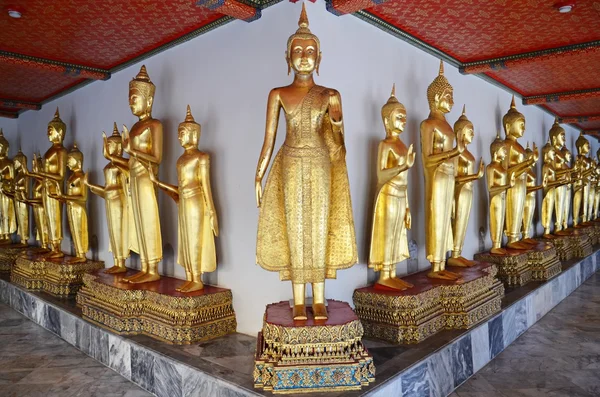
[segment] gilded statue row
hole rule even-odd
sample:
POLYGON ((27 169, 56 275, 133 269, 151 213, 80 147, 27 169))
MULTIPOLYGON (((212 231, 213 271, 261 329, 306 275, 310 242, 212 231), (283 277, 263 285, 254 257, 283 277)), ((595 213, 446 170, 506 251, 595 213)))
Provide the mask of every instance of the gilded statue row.
MULTIPOLYGON (((42 157, 35 155, 29 172, 26 157, 20 150, 13 160, 8 159, 8 142, 0 133, 0 237, 5 243, 18 228, 23 245, 29 239, 28 205, 33 207, 37 238, 49 258, 62 258, 62 206, 65 202, 76 260, 85 261, 89 245, 86 206, 88 190, 104 199, 114 265, 106 273, 126 273, 125 263, 132 250, 140 255, 141 271, 122 280, 134 284, 159 280, 158 265, 163 255, 157 195, 157 186, 178 204, 178 263, 185 268, 187 282, 178 289, 184 293, 203 289, 202 274, 216 270, 215 236, 220 232, 211 189, 209 155, 197 149, 201 130, 188 107, 185 119, 178 127, 178 139, 184 151, 176 163, 178 182, 177 186, 157 179, 163 152, 163 125, 151 115, 156 88, 143 65, 138 75, 129 84, 129 107, 138 120, 129 130, 124 125, 122 135, 115 124, 112 135, 103 137, 103 156, 109 161, 104 170, 105 186, 91 183, 83 169, 83 154, 75 144, 69 153, 63 144, 67 127, 57 111, 47 130, 51 146, 42 157), (66 168, 71 171, 63 190, 66 168)), ((337 271, 357 264, 357 251, 347 169, 341 93, 315 83, 313 76, 322 59, 319 38, 311 32, 304 5, 296 31, 287 41, 286 59, 289 73, 295 73, 291 85, 273 89, 268 96, 265 135, 255 175, 255 191, 259 214, 256 254, 256 262, 265 269, 279 272, 281 279, 292 281, 294 319, 307 319, 305 284, 310 282, 313 293, 312 308, 315 319, 326 319, 325 278, 335 278, 337 271), (272 158, 281 111, 286 117, 286 137, 275 157, 263 189, 263 181, 272 158)), ((524 250, 533 246, 532 227, 536 190, 543 190, 542 219, 545 234, 549 236, 553 218, 557 235, 566 227, 572 200, 574 226, 597 217, 600 200, 600 168, 589 156, 589 142, 581 135, 577 141, 578 154, 571 169, 571 155, 565 146, 565 132, 557 122, 552 126, 548 143, 542 148, 543 182, 537 186, 533 168, 538 160, 538 148, 525 148, 517 141, 525 133, 525 118, 516 108, 514 100, 502 121, 506 139, 497 136, 490 146, 491 160, 487 167, 466 148, 474 138, 474 127, 467 117, 465 108, 453 127, 445 120, 453 105, 453 90, 440 63, 439 73, 426 90, 430 114, 420 125, 420 143, 425 185, 426 258, 433 265, 428 277, 456 282, 460 275, 446 269, 446 265, 466 267, 475 263, 461 256, 473 200, 473 182, 486 175, 489 197, 492 253, 503 254, 502 239, 505 234, 510 249, 524 250)), ((379 143, 376 174, 377 182, 368 266, 379 272, 378 285, 394 289, 410 289, 412 285, 396 276, 396 264, 408 258, 407 232, 412 222, 407 190, 409 169, 414 165, 416 153, 399 139, 407 120, 406 108, 396 99, 395 88, 380 112, 387 136, 379 143)))

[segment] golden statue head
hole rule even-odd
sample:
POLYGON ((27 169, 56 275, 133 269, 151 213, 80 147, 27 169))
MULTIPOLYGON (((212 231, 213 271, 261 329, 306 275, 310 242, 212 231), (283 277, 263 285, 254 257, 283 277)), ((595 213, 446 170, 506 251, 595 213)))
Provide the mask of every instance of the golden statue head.
POLYGON ((506 144, 500 137, 500 132, 498 131, 495 139, 490 146, 490 150, 492 161, 496 161, 501 162, 506 158, 507 152, 506 148, 506 144))
POLYGON ((73 148, 68 152, 67 161, 67 167, 72 171, 81 170, 83 167, 83 161, 84 159, 83 154, 78 148, 75 142, 73 148))
POLYGON ((4 130, 0 129, 0 156, 5 157, 9 156, 8 155, 9 149, 9 143, 5 137, 4 136, 3 131, 4 130))
POLYGON ((525 131, 525 119, 524 115, 519 112, 516 108, 514 95, 513 95, 510 107, 507 113, 503 117, 503 125, 506 137, 513 137, 518 138, 522 137, 525 131))
POLYGON ((461 140, 465 142, 463 143, 469 144, 472 142, 474 135, 474 128, 472 122, 467 118, 466 113, 466 104, 463 107, 462 113, 458 120, 454 123, 454 131, 457 140, 461 140))
POLYGON ((557 116, 549 132, 549 135, 551 143, 555 148, 561 148, 565 145, 566 139, 565 132, 564 128, 560 126, 559 121, 557 116))
POLYGON ((386 131, 387 136, 397 135, 404 131, 407 119, 406 110, 403 104, 399 102, 395 96, 395 85, 394 83, 390 97, 381 110, 382 121, 383 121, 386 131))
POLYGON ((555 158, 555 149, 551 141, 551 140, 550 136, 548 140, 546 143, 542 148, 542 158, 544 163, 551 164, 554 162, 555 158))
POLYGON ((133 114, 139 117, 147 116, 151 114, 155 90, 155 86, 151 81, 149 76, 147 73, 145 65, 142 65, 139 73, 129 84, 129 102, 130 108, 133 114))
POLYGON ((582 132, 580 132, 580 134, 576 141, 576 147, 579 155, 585 156, 589 153, 590 149, 589 141, 585 138, 582 132))
POLYGON ((442 113, 446 113, 450 112, 454 103, 453 100, 453 88, 444 75, 444 70, 443 61, 440 60, 439 74, 428 87, 427 92, 427 97, 430 109, 430 111, 441 111, 442 113))
POLYGON ((112 135, 107 138, 107 149, 109 154, 112 155, 120 156, 123 154, 122 139, 121 135, 118 130, 116 122, 114 122, 113 131, 112 135))
POLYGON ((48 124, 47 134, 50 142, 55 143, 60 143, 64 140, 66 129, 66 124, 61 120, 58 107, 57 108, 54 117, 48 124))
POLYGON ((182 147, 186 148, 191 147, 197 147, 200 136, 201 130, 200 124, 196 123, 191 111, 189 104, 188 104, 186 113, 186 117, 184 121, 179 124, 178 131, 178 138, 182 147))
POLYGON ((319 66, 321 59, 320 42, 317 36, 312 33, 309 28, 309 23, 305 7, 305 3, 303 3, 300 17, 298 23, 299 27, 296 32, 289 37, 287 42, 286 61, 288 64, 288 75, 292 68, 296 74, 311 74, 316 70, 318 75, 319 66))
POLYGON ((13 161, 15 172, 27 166, 27 158, 22 151, 20 147, 18 152, 13 159, 13 161))

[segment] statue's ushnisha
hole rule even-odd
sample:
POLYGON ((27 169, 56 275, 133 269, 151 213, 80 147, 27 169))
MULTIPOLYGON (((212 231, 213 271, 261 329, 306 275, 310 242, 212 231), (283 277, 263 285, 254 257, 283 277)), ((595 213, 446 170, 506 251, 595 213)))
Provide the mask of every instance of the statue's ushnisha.
POLYGON ((270 271, 279 271, 281 280, 292 280, 294 300, 293 317, 297 320, 308 319, 305 304, 305 283, 311 283, 313 291, 313 313, 315 319, 326 319, 328 315, 325 305, 324 283, 326 278, 335 278, 337 270, 350 267, 358 261, 345 155, 341 98, 336 90, 316 85, 313 79, 313 72, 318 71, 321 56, 319 39, 310 31, 304 3, 297 30, 288 40, 286 56, 289 71, 294 70, 294 81, 289 85, 271 90, 268 100, 265 138, 257 168, 255 182, 257 203, 260 208, 256 258, 259 265, 270 271), (262 182, 273 152, 280 113, 283 109, 286 118, 287 130, 285 142, 276 156, 267 180, 263 196, 262 182))

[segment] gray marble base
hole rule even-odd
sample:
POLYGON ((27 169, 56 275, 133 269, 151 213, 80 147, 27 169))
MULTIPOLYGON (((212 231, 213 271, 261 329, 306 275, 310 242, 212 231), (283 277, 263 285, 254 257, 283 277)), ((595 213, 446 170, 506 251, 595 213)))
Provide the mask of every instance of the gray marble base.
MULTIPOLYGON (((123 337, 83 320, 72 302, 56 300, 41 293, 26 291, 0 277, 0 300, 60 337, 86 354, 157 396, 224 396, 231 397, 273 394, 252 388, 252 373, 255 338, 237 334, 205 343, 186 346, 171 346, 143 337, 123 337)), ((366 340, 365 344, 374 355, 378 372, 375 383, 350 395, 388 396, 445 397, 488 363, 530 327, 598 270, 600 263, 600 251, 596 251, 591 256, 574 263, 553 279, 525 290, 510 302, 505 299, 501 312, 467 331, 446 331, 426 342, 413 347, 393 346, 380 342, 366 340)), ((332 397, 342 393, 328 393, 332 397)))

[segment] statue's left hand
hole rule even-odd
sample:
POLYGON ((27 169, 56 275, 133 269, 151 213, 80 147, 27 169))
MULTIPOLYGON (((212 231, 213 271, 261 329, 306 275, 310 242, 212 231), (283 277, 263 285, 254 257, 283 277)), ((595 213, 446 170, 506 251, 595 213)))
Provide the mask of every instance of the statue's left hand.
POLYGON ((476 176, 479 178, 483 177, 485 169, 485 168, 484 164, 483 159, 480 159, 478 175, 476 176))
POLYGON ((213 210, 210 213, 210 221, 212 230, 214 235, 218 237, 219 233, 218 221, 213 210))
POLYGON ((405 219, 405 227, 410 230, 412 226, 412 218, 411 213, 409 208, 407 206, 406 210, 405 219))
POLYGON ((342 109, 339 95, 336 91, 331 91, 329 99, 329 114, 332 121, 336 122, 340 122, 342 119, 342 109))
POLYGON ((255 181, 255 190, 257 207, 260 208, 262 199, 262 180, 257 178, 255 181))

